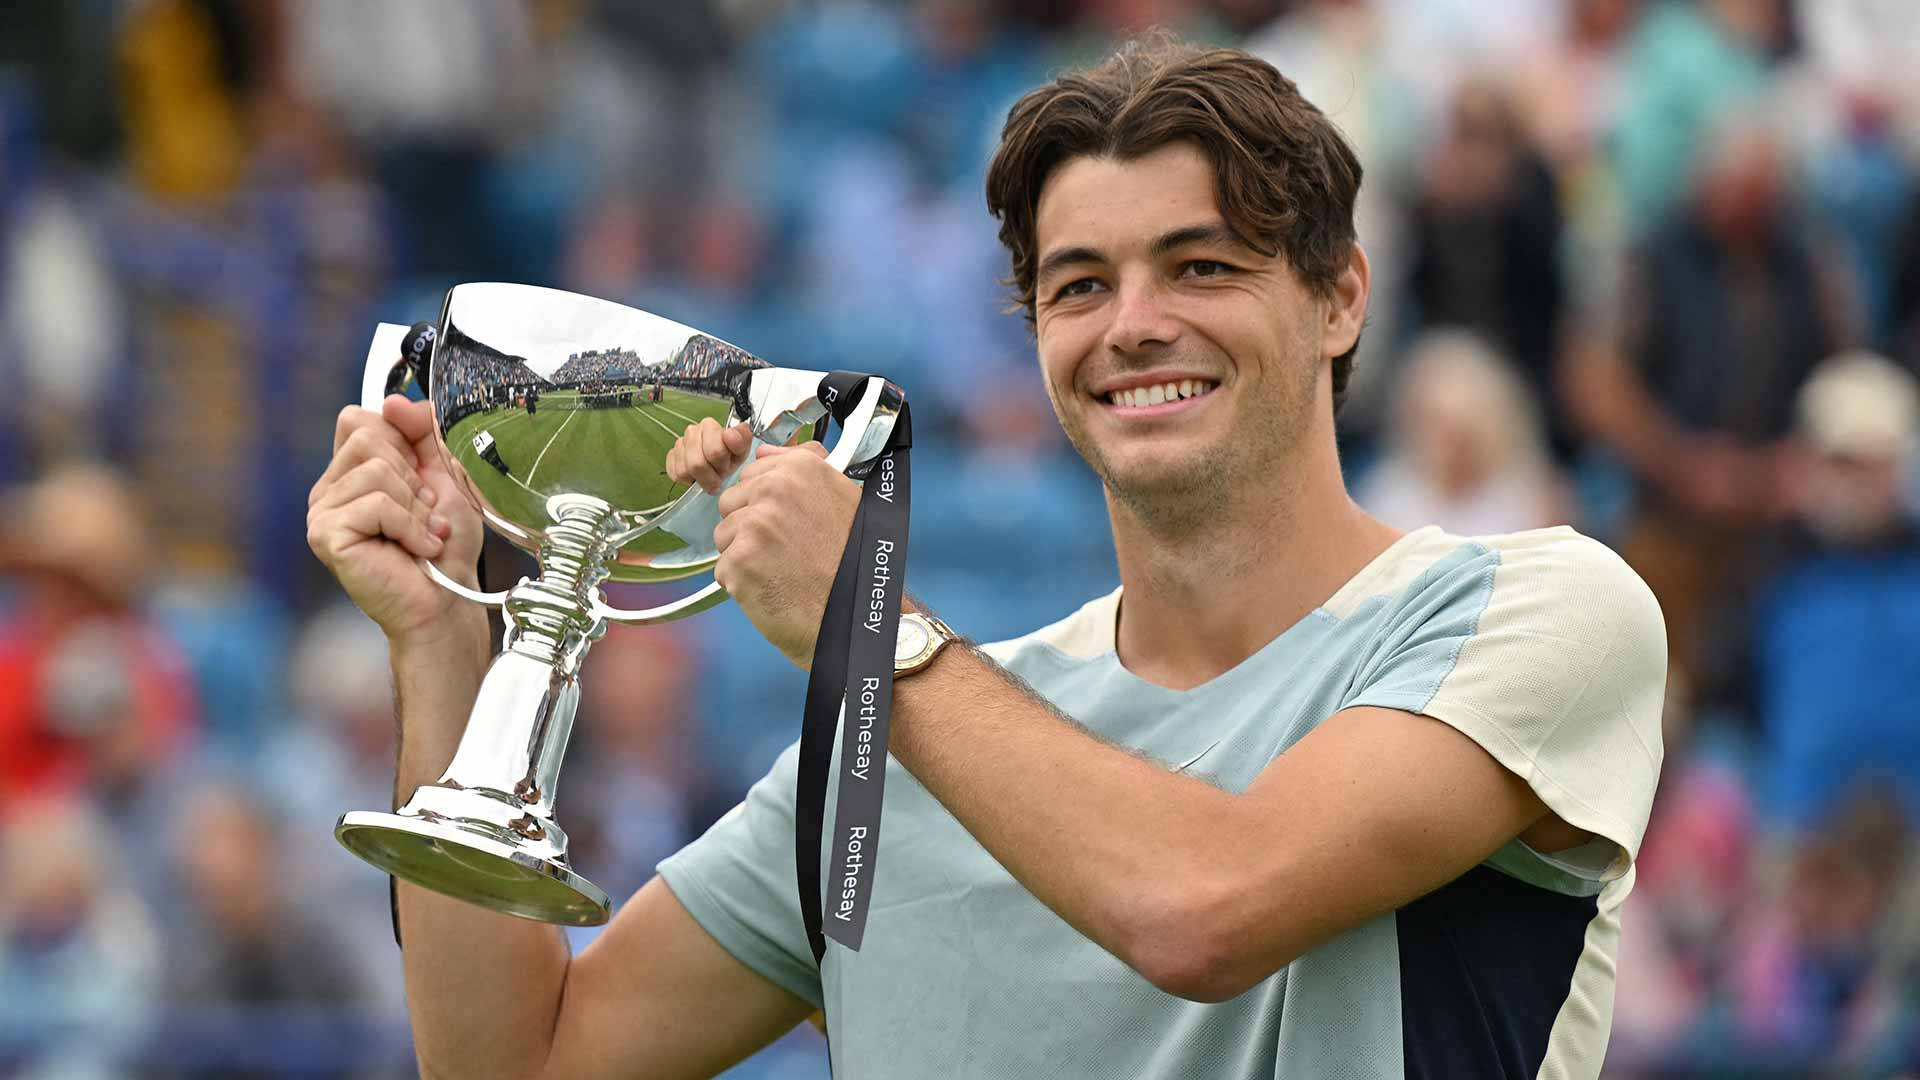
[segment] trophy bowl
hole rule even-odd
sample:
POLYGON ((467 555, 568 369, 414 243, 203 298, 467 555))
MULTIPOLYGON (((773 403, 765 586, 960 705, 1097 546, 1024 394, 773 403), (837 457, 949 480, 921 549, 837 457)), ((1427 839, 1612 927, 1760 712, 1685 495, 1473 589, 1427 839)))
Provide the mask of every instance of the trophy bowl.
POLYGON ((647 624, 686 617, 722 602, 727 595, 715 581, 667 605, 640 610, 615 609, 600 592, 602 582, 666 582, 709 571, 718 558, 712 533, 719 520, 716 496, 666 476, 666 454, 686 428, 705 419, 751 425, 755 448, 823 437, 831 418, 844 428, 827 460, 857 478, 883 450, 902 406, 900 391, 880 378, 865 379, 856 394, 840 395, 824 372, 774 367, 744 350, 676 322, 613 302, 553 289, 508 283, 466 283, 450 289, 438 324, 379 324, 367 357, 361 405, 377 411, 386 395, 415 384, 434 408, 439 453, 460 489, 490 527, 539 559, 541 574, 498 593, 470 590, 424 560, 422 570, 442 586, 474 602, 504 607, 506 627, 501 651, 486 673, 455 756, 443 775, 393 812, 353 811, 340 817, 334 835, 354 854, 403 880, 510 914, 572 926, 604 923, 612 910, 607 895, 569 866, 566 836, 553 818, 554 793, 579 696, 579 664, 609 623, 647 624))

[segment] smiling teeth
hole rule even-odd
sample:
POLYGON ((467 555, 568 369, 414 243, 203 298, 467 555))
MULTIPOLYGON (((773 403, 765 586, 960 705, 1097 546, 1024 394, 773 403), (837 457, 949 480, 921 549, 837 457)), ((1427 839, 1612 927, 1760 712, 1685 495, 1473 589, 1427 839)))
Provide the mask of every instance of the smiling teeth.
POLYGON ((1139 387, 1114 391, 1108 395, 1108 400, 1115 405, 1130 407, 1144 407, 1199 396, 1214 389, 1215 384, 1204 380, 1187 379, 1148 387, 1139 387))

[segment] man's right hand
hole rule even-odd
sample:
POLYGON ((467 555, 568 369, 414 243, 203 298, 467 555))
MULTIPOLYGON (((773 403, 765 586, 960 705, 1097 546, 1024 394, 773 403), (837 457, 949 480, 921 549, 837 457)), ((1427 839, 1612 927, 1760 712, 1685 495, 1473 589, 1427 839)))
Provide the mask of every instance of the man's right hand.
POLYGON ((416 557, 430 559, 454 580, 476 586, 476 564, 483 537, 483 523, 447 471, 435 443, 435 421, 429 404, 388 396, 378 413, 354 405, 345 408, 336 423, 333 460, 309 493, 308 541, 312 550, 341 583, 350 598, 397 644, 445 632, 449 613, 472 605, 434 583, 415 563, 416 557))

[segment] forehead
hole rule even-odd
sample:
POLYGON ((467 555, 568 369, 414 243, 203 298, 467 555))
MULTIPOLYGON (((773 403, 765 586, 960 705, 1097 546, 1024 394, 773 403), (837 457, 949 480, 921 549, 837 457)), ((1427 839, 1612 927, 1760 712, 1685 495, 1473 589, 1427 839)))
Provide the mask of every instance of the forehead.
POLYGON ((1054 168, 1042 188, 1035 215, 1035 248, 1042 258, 1052 248, 1086 245, 1104 250, 1146 243, 1170 230, 1219 219, 1212 166, 1196 146, 1179 141, 1132 159, 1086 156, 1075 157, 1054 168))

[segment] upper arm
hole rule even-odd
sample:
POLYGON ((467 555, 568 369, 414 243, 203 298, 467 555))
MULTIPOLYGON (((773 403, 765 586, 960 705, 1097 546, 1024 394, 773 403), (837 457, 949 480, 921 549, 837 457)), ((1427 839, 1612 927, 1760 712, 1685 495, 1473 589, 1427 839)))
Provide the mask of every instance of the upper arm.
POLYGON ((543 1077, 709 1077, 742 1059, 803 1021, 814 1007, 741 963, 699 925, 662 879, 657 876, 624 905, 606 931, 571 962, 543 1077))
POLYGON ((1532 789, 1463 734, 1431 718, 1382 707, 1357 707, 1337 713, 1272 762, 1247 790, 1233 801, 1233 818, 1222 823, 1223 854, 1211 870, 1189 881, 1181 922, 1199 929, 1194 936, 1167 935, 1173 955, 1159 964, 1168 990, 1198 1000, 1225 1000, 1264 979, 1310 948, 1432 891, 1476 865, 1548 812, 1532 789))
POLYGON ((1574 533, 1521 534, 1433 576, 1406 605, 1407 617, 1387 628, 1385 645, 1363 665, 1344 707, 1279 756, 1233 804, 1230 841, 1201 895, 1204 920, 1228 934, 1200 951, 1250 985, 1321 941, 1420 897, 1470 869, 1538 822, 1564 823, 1568 832, 1597 834, 1618 849, 1610 874, 1622 872, 1639 845, 1660 767, 1665 641, 1659 610, 1645 586, 1611 552, 1574 533))
POLYGON ((660 864, 660 873, 625 904, 608 929, 574 960, 566 983, 546 1076, 711 1076, 792 1028, 814 1010, 820 995, 818 971, 806 942, 797 896, 792 841, 797 745, 788 748, 742 802, 696 840, 660 864))

